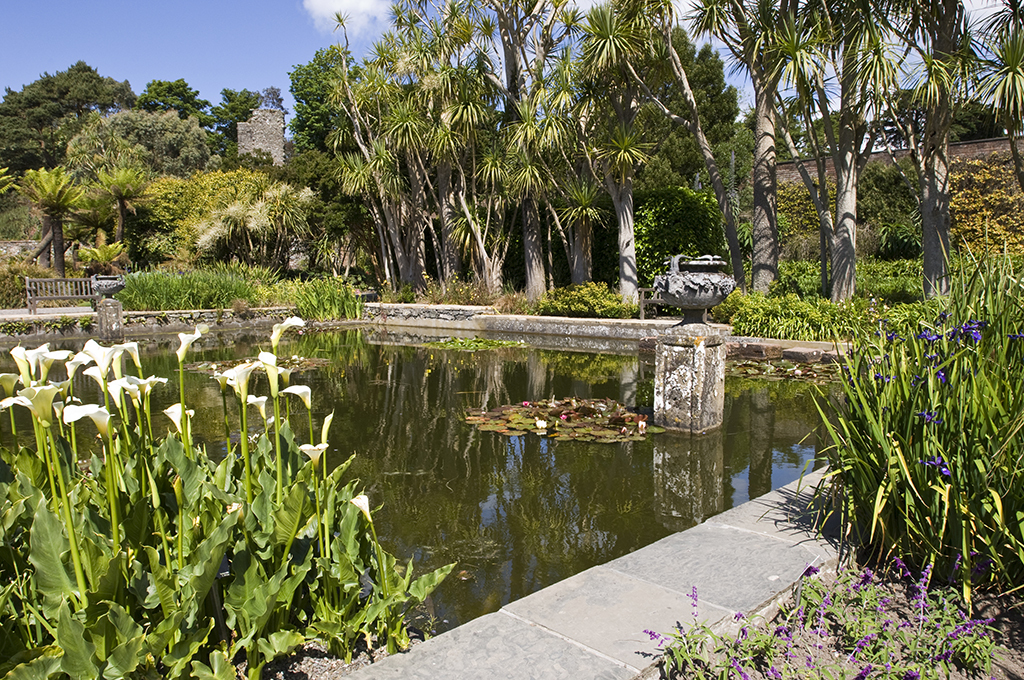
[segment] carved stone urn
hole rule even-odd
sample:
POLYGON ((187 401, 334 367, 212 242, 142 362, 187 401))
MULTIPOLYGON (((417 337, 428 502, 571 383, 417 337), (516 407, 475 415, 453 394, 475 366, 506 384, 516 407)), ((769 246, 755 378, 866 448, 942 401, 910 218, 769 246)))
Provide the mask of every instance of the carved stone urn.
POLYGON ((93 290, 104 298, 108 298, 119 292, 125 288, 125 282, 123 276, 118 275, 114 276, 100 275, 93 275, 92 280, 93 290))
POLYGON ((723 259, 710 255, 705 255, 691 261, 681 261, 684 256, 677 255, 665 261, 669 266, 669 272, 654 277, 654 288, 665 304, 677 307, 683 310, 683 324, 707 323, 707 310, 723 301, 736 288, 736 280, 719 270, 727 264, 723 259))

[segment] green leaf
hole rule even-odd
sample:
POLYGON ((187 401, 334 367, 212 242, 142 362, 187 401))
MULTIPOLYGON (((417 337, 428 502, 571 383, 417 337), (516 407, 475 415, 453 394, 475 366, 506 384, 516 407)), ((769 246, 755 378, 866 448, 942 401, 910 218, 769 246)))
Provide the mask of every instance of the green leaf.
POLYGON ((303 635, 295 631, 282 630, 273 633, 266 637, 260 639, 257 644, 259 650, 263 657, 264 662, 268 662, 291 653, 297 646, 303 643, 305 639, 303 635))
POLYGON ((95 646, 90 642, 86 640, 86 627, 72 615, 65 603, 60 608, 57 628, 56 643, 64 652, 61 662, 61 669, 76 680, 92 680, 99 677, 99 669, 95 661, 95 646))
POLYGON ((69 544, 63 532, 63 526, 49 509, 44 498, 40 498, 36 508, 31 534, 31 545, 29 560, 35 568, 36 583, 43 596, 43 610, 48 618, 55 618, 63 601, 73 601, 77 594, 77 586, 68 572, 61 557, 68 548, 69 544))
POLYGON ((456 563, 452 563, 421 576, 414 581, 409 588, 409 594, 419 602, 424 601, 428 595, 434 591, 453 569, 456 563))
POLYGON ((146 546, 146 552, 149 561, 153 584, 160 602, 161 608, 165 617, 169 617, 177 610, 176 591, 176 585, 173 578, 166 567, 160 563, 160 557, 157 551, 152 547, 146 546))
POLYGON ((128 677, 145 659, 143 652, 145 635, 138 635, 115 648, 108 657, 106 665, 103 671, 103 677, 107 680, 115 680, 128 677))
POLYGON ((192 675, 199 680, 235 680, 237 671, 227 658, 227 657, 221 650, 213 650, 210 654, 209 659, 212 665, 207 665, 195 660, 192 661, 192 675))
POLYGON ((298 534, 300 529, 308 519, 310 514, 306 510, 310 503, 307 489, 296 483, 289 489, 281 507, 274 512, 274 528, 273 539, 275 544, 286 547, 290 546, 298 534))
POLYGON ((59 646, 50 645, 30 650, 11 659, 6 663, 0 666, 0 676, 5 680, 45 680, 60 669, 62 659, 64 652, 59 646))

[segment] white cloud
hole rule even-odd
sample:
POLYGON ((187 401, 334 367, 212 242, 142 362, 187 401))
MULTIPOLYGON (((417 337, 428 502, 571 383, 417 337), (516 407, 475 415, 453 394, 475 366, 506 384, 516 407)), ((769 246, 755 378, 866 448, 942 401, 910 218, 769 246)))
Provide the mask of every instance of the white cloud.
POLYGON ((335 15, 339 12, 347 18, 346 25, 349 35, 354 40, 365 36, 365 32, 370 28, 377 34, 387 25, 390 5, 389 0, 303 0, 303 6, 314 21, 318 29, 325 32, 331 32, 336 28, 335 15))

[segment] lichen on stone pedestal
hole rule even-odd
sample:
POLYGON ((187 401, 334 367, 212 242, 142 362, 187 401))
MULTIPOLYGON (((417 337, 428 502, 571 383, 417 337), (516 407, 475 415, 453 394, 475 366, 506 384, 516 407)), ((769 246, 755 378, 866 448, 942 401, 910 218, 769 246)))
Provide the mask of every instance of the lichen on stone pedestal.
POLYGON ((719 330, 705 324, 689 324, 677 327, 674 332, 660 336, 656 351, 654 414, 655 425, 695 433, 703 433, 721 426, 723 417, 726 346, 719 330))

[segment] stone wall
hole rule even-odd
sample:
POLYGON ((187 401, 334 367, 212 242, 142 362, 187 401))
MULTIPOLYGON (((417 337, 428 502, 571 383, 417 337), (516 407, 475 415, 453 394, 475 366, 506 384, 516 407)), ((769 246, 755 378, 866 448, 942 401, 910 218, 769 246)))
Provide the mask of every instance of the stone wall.
POLYGON ((11 240, 7 241, 0 241, 0 261, 26 257, 36 250, 39 245, 39 241, 31 240, 11 240))
MULTIPOLYGON (((949 158, 983 159, 994 153, 1009 153, 1009 144, 1007 138, 996 138, 991 139, 949 143, 949 158)), ((787 182, 802 183, 796 163, 791 161, 777 163, 777 179, 779 183, 787 182)), ((869 162, 876 161, 891 165, 892 159, 887 152, 877 152, 872 154, 869 162)), ((805 166, 813 179, 816 175, 812 159, 805 159, 805 166)), ((910 154, 908 149, 893 150, 897 160, 904 158, 910 154)), ((828 176, 834 179, 835 175, 832 160, 828 158, 826 165, 828 176)))
POLYGON ((261 150, 270 154, 275 165, 282 165, 284 161, 284 111, 269 109, 258 109, 253 111, 248 122, 238 122, 238 151, 239 155, 261 150))
POLYGON ((480 314, 495 314, 494 309, 490 307, 476 306, 409 304, 364 303, 364 314, 369 320, 385 322, 398 322, 404 320, 451 322, 460 322, 467 321, 480 314))

